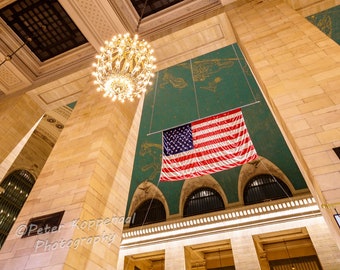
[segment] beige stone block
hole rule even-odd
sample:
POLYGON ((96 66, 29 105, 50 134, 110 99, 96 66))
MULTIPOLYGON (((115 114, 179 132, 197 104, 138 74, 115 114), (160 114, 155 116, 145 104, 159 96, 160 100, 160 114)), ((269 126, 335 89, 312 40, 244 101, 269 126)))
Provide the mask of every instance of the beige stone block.
POLYGON ((300 149, 304 149, 316 146, 320 144, 320 142, 316 136, 314 135, 316 134, 311 134, 311 135, 299 137, 300 138, 296 138, 296 142, 300 149))
POLYGON ((42 214, 37 214, 40 213, 49 214, 48 208, 49 210, 50 208, 50 201, 43 201, 45 202, 33 203, 33 204, 31 212, 31 217, 34 217, 44 215, 42 214))
POLYGON ((322 63, 325 59, 325 55, 317 54, 311 54, 303 56, 302 56, 297 59, 300 63, 308 69, 308 66, 315 66, 316 63, 322 63))
POLYGON ((76 204, 80 204, 79 205, 83 203, 84 203, 86 195, 86 191, 80 191, 82 192, 78 192, 74 194, 72 202, 72 205, 76 204))
POLYGON ((21 256, 23 257, 13 258, 10 260, 4 261, 0 261, 0 269, 22 269, 22 266, 27 264, 26 263, 28 262, 29 258, 29 256, 21 256))
MULTIPOLYGON (((335 130, 335 129, 339 130, 340 128, 340 122, 336 122, 332 123, 323 125, 322 126, 324 130, 335 130)), ((336 143, 338 141, 336 140, 332 143, 336 143)))
MULTIPOLYGON (((13 250, 17 252, 18 251, 22 249, 30 249, 34 248, 35 243, 37 239, 37 236, 34 236, 25 238, 21 238, 23 233, 24 233, 24 230, 22 230, 22 225, 19 225, 19 226, 15 224, 13 228, 14 229, 14 233, 18 241, 16 241, 15 246, 14 244, 13 250)), ((26 226, 26 223, 25 224, 26 226)))
POLYGON ((300 67, 294 68, 296 67, 292 67, 287 71, 283 72, 278 75, 282 80, 286 80, 297 79, 303 78, 303 77, 305 73, 305 69, 304 67, 300 67))
POLYGON ((320 175, 340 171, 340 164, 331 164, 329 165, 315 168, 311 168, 311 173, 314 175, 320 175))
POLYGON ((236 269, 251 269, 255 270, 256 269, 260 269, 260 267, 253 240, 251 236, 250 235, 248 236, 244 236, 234 237, 231 239, 231 243, 233 255, 233 257, 236 269), (248 254, 245 257, 244 254, 248 254))
POLYGON ((326 191, 327 190, 340 189, 340 173, 339 171, 337 172, 329 173, 321 175, 316 176, 316 180, 317 180, 319 185, 321 189, 322 190, 326 191))
POLYGON ((301 104, 302 103, 301 98, 292 93, 288 93, 290 94, 282 94, 281 96, 277 96, 273 99, 275 103, 276 106, 281 109, 282 108, 288 108, 296 106, 297 104, 301 104))
MULTIPOLYGON (((269 85, 269 82, 272 81, 272 77, 270 77, 263 81, 267 84, 266 85, 270 86, 270 92, 274 99, 283 95, 287 93, 287 89, 286 91, 285 86, 282 82, 280 83, 274 83, 274 85, 269 85)), ((266 89, 263 89, 266 91, 264 91, 265 93, 269 90, 266 89)))
POLYGON ((93 247, 91 257, 98 265, 102 265, 104 266, 103 269, 106 269, 106 266, 111 264, 109 263, 114 263, 115 259, 114 257, 116 257, 117 260, 117 254, 116 254, 112 251, 109 250, 109 246, 105 243, 104 243, 98 242, 100 243, 96 243, 93 247), (110 254, 104 259, 108 259, 107 260, 105 263, 101 258, 101 254, 106 254, 105 253, 110 254))
POLYGON ((339 121, 340 110, 340 103, 339 105, 326 107, 313 111, 312 113, 307 115, 308 121, 309 122, 311 126, 320 126, 324 127, 326 125, 335 123, 339 121))
POLYGON ((5 246, 1 249, 3 251, 0 254, 0 264, 1 266, 1 261, 5 261, 10 259, 14 257, 15 255, 15 251, 12 250, 12 248, 14 245, 13 240, 10 240, 6 242, 11 242, 10 244, 5 246))
POLYGON ((50 207, 53 209, 59 208, 63 208, 66 205, 70 205, 72 203, 74 196, 73 194, 69 195, 66 195, 60 198, 61 197, 58 197, 54 199, 50 202, 50 207))
POLYGON ((83 203, 81 203, 77 204, 68 206, 68 208, 65 212, 63 216, 62 222, 65 227, 65 231, 66 229, 67 228, 71 228, 72 222, 74 220, 79 218, 81 211, 83 203))
POLYGON ((51 258, 52 257, 52 253, 40 253, 36 254, 34 253, 30 255, 26 265, 25 264, 25 269, 37 269, 37 268, 42 266, 43 267, 48 266, 51 258))
POLYGON ((339 203, 340 199, 340 188, 334 188, 329 190, 323 191, 323 194, 327 202, 327 203, 334 204, 339 203))
POLYGON ((14 256, 17 257, 27 256, 28 254, 28 256, 34 253, 35 253, 34 244, 29 248, 24 249, 22 248, 21 248, 17 250, 16 251, 14 256))
POLYGON ((301 41, 295 42, 295 44, 288 44, 287 47, 291 50, 289 50, 291 54, 292 52, 293 57, 298 58, 304 57, 309 55, 312 50, 313 52, 314 47, 313 44, 308 43, 306 43, 310 41, 302 38, 301 41))
POLYGON ((317 132, 322 132, 322 128, 320 127, 314 127, 312 128, 311 128, 303 130, 298 131, 293 133, 294 138, 298 138, 311 135, 316 133, 317 132))
MULTIPOLYGON (((39 269, 42 270, 64 270, 67 268, 64 268, 62 264, 58 264, 60 265, 53 265, 41 268, 39 269)), ((69 269, 68 267, 67 269, 69 269)))
POLYGON ((313 243, 315 250, 317 251, 318 257, 323 268, 324 269, 335 269, 339 268, 340 264, 339 250, 336 244, 325 223, 322 223, 313 225, 309 224, 307 227, 308 232, 313 243))
POLYGON ((322 144, 323 143, 329 143, 339 141, 340 135, 340 130, 338 129, 331 129, 333 130, 329 130, 322 132, 317 133, 316 135, 322 144))
POLYGON ((316 144, 317 145, 311 146, 302 150, 303 155, 307 155, 306 156, 317 153, 322 152, 326 152, 329 156, 331 159, 331 154, 330 149, 332 149, 332 145, 330 144, 324 144, 320 145, 316 144))
POLYGON ((305 119, 291 119, 289 123, 287 123, 292 133, 303 130, 309 129, 310 127, 308 123, 305 119))
POLYGON ((340 88, 339 86, 338 90, 328 91, 327 93, 332 101, 336 104, 340 104, 340 88))
POLYGON ((302 77, 300 78, 292 78, 288 80, 283 80, 282 83, 283 84, 285 93, 297 93, 302 86, 304 89, 312 88, 310 87, 315 87, 315 80, 309 77, 302 77))
POLYGON ((0 144, 0 163, 5 159, 22 139, 30 130, 36 123, 43 114, 43 110, 27 95, 20 95, 22 96, 17 96, 7 99, 0 104, 0 120, 1 124, 0 131, 0 136, 6 143, 0 144))
POLYGON ((314 75, 324 71, 324 70, 329 68, 330 67, 335 66, 335 64, 334 59, 333 59, 328 56, 325 56, 328 58, 324 59, 320 59, 314 63, 312 63, 304 65, 305 70, 311 75, 309 76, 314 76, 314 75))
POLYGON ((279 77, 280 76, 275 75, 271 76, 272 77, 266 79, 266 83, 269 85, 276 85, 280 84, 281 81, 279 77))
POLYGON ((74 270, 81 269, 86 269, 86 265, 89 257, 89 252, 85 252, 83 248, 82 251, 82 253, 75 252, 78 250, 71 249, 69 254, 67 257, 66 263, 64 263, 64 269, 74 270), (75 268, 71 266, 75 266, 77 268, 75 268))
POLYGON ((340 55, 339 50, 340 52, 339 46, 335 41, 334 42, 333 46, 325 49, 324 50, 327 55, 328 58, 334 60, 336 64, 340 62, 340 55))
MULTIPOLYGON (((325 130, 338 130, 339 132, 340 128, 340 122, 332 122, 334 123, 330 122, 332 123, 327 123, 324 125, 322 125, 322 128, 325 130)), ((334 141, 332 142, 336 144, 338 140, 336 140, 334 141)))
POLYGON ((312 78, 319 82, 320 81, 331 79, 334 77, 338 77, 340 73, 340 66, 336 67, 337 66, 333 67, 329 67, 328 70, 321 72, 312 76, 312 78))
POLYGON ((333 163, 332 160, 329 155, 326 151, 322 152, 319 152, 305 156, 306 161, 311 168, 321 167, 324 166, 329 165, 333 163))
POLYGON ((303 103, 302 102, 301 100, 297 100, 297 101, 286 104, 282 106, 280 106, 280 113, 282 117, 286 119, 293 118, 297 115, 301 114, 298 108, 299 105, 303 103))

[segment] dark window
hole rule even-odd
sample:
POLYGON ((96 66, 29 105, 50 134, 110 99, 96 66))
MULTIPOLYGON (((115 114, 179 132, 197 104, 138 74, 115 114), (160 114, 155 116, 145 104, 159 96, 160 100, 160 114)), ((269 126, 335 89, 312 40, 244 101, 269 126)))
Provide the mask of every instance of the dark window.
POLYGON ((273 261, 269 261, 270 269, 273 270, 290 270, 294 268, 295 269, 311 269, 316 270, 320 269, 321 270, 322 268, 319 261, 317 256, 313 255, 315 256, 298 257, 294 258, 277 260, 273 261))
POLYGON ((335 147, 337 148, 333 148, 334 153, 335 152, 339 159, 340 159, 340 147, 335 147))
POLYGON ((226 267, 212 268, 208 268, 208 270, 235 270, 235 266, 224 266, 226 267))
POLYGON ((211 212, 225 209, 225 207, 222 199, 219 193, 214 190, 215 189, 208 188, 204 187, 206 188, 199 188, 189 195, 184 205, 184 209, 183 214, 184 217, 196 215, 211 212))
POLYGON ((131 0, 131 2, 139 15, 143 18, 150 15, 158 12, 164 9, 183 1, 184 0, 135 0, 131 0))
POLYGON ((2 246, 6 239, 16 219, 28 196, 35 182, 35 179, 32 174, 25 170, 17 170, 8 175, 1 183, 0 185, 4 190, 4 192, 0 194, 0 246, 2 246))
POLYGON ((137 209, 133 214, 131 220, 130 227, 134 227, 164 221, 166 220, 166 213, 163 205, 159 200, 155 199, 150 199, 145 201, 137 208, 137 209))
POLYGON ((281 180, 271 175, 264 174, 256 176, 249 181, 246 186, 244 190, 244 202, 246 205, 253 204, 273 200, 290 197, 292 196, 291 192, 285 183, 281 180))
POLYGON ((62 212, 59 212, 30 219, 26 228, 25 232, 22 237, 28 237, 30 236, 43 234, 49 232, 54 232, 58 231, 60 223, 64 213, 64 211, 60 211, 62 212))

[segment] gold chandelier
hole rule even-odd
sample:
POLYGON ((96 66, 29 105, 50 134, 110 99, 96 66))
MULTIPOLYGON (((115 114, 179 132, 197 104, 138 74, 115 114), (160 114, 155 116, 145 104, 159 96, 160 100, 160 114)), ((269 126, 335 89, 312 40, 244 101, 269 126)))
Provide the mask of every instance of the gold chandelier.
POLYGON ((104 91, 104 97, 109 97, 114 101, 118 100, 122 102, 126 100, 132 101, 136 98, 140 98, 142 94, 146 92, 147 86, 152 84, 151 79, 154 75, 155 66, 154 64, 155 60, 151 46, 144 40, 138 40, 138 35, 136 35, 132 38, 128 32, 127 34, 114 36, 111 41, 106 41, 105 46, 100 49, 100 54, 96 56, 97 62, 93 64, 96 70, 93 74, 96 78, 95 82, 98 86, 97 91, 104 91))

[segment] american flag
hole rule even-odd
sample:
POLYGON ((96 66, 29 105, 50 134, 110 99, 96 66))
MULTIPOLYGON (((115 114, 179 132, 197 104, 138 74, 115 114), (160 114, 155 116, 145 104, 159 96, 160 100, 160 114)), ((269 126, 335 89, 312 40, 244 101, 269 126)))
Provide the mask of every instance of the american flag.
POLYGON ((163 146, 162 165, 160 181, 174 181, 192 178, 228 169, 242 165, 258 157, 255 149, 248 133, 241 109, 237 109, 192 122, 169 130, 163 131, 163 146))

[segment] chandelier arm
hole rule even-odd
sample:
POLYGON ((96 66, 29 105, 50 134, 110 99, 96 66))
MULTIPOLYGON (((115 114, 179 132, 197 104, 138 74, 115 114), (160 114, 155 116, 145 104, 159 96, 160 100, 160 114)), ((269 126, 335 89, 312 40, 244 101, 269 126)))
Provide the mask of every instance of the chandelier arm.
MULTIPOLYGON (((104 92, 104 97, 108 97, 115 101, 117 100, 123 102, 127 100, 133 101, 136 98, 140 98, 146 91, 147 86, 152 85, 151 79, 154 77, 154 71, 156 67, 154 63, 156 59, 153 55, 153 50, 149 44, 144 40, 138 40, 138 35, 136 34, 131 38, 129 32, 123 35, 121 34, 113 37, 111 41, 105 41, 105 46, 100 49, 100 54, 96 56, 97 62, 92 65, 96 68, 96 71, 92 73, 96 78, 94 82, 97 86, 97 92, 104 92)), ((137 32, 147 5, 147 0, 146 0, 143 9, 137 28, 137 32)))

